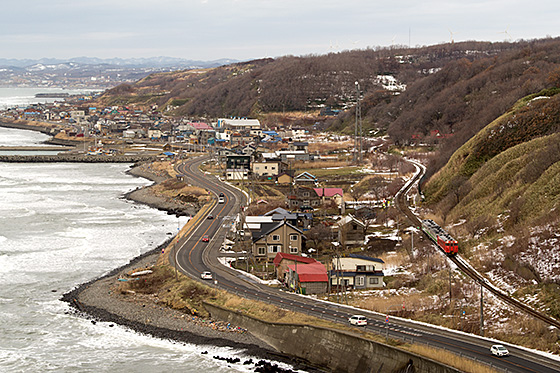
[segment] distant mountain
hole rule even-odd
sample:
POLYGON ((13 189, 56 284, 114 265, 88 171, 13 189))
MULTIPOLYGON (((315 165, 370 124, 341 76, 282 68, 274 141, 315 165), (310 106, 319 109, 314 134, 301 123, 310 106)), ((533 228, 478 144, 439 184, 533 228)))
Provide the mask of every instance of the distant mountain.
POLYGON ((161 57, 141 58, 110 58, 106 59, 91 57, 77 57, 66 59, 44 58, 36 60, 26 59, 10 59, 0 58, 0 67, 29 67, 35 65, 62 65, 70 63, 75 63, 83 65, 110 65, 132 67, 155 68, 202 68, 215 67, 236 62, 236 60, 226 59, 222 59, 211 61, 190 60, 178 58, 159 56, 161 57))
POLYGON ((139 58, 124 59, 120 58, 106 59, 87 57, 77 57, 66 60, 46 58, 35 60, 0 59, 0 86, 9 86, 24 87, 35 86, 39 87, 90 88, 112 88, 119 84, 135 82, 151 74, 158 72, 166 72, 182 70, 212 68, 231 63, 233 60, 226 59, 211 61, 198 61, 167 57, 139 58))

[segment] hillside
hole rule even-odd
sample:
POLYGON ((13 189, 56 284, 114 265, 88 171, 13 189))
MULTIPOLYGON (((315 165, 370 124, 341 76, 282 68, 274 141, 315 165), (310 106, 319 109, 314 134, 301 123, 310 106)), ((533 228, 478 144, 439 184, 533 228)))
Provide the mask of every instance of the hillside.
MULTIPOLYGON (((438 71, 449 62, 465 59, 472 61, 498 55, 509 50, 518 50, 521 45, 506 43, 471 43, 446 44, 416 49, 399 48, 372 50, 350 51, 318 56, 290 56, 257 60, 208 69, 185 70, 169 73, 153 74, 134 84, 125 84, 108 91, 102 99, 104 103, 157 104, 172 115, 185 115, 218 117, 225 116, 247 116, 262 113, 316 110, 326 105, 336 109, 346 109, 356 104, 356 80, 360 83, 361 92, 366 98, 370 95, 378 96, 379 92, 398 93, 407 86, 438 71)), ((397 94, 385 96, 389 98, 397 94)))
POLYGON ((428 204, 436 215, 443 218, 451 232, 460 240, 462 253, 501 286, 556 318, 560 318, 560 253, 558 249, 558 228, 560 221, 560 102, 559 88, 542 92, 522 98, 508 111, 483 129, 454 153, 447 164, 429 180, 424 189, 428 204))
POLYGON ((498 117, 522 97, 557 85, 560 65, 560 39, 544 39, 511 43, 467 42, 416 48, 392 48, 349 51, 318 56, 288 56, 275 59, 263 59, 213 68, 153 74, 134 84, 124 84, 106 92, 100 103, 106 105, 156 105, 168 115, 210 118, 236 116, 258 117, 264 124, 273 125, 284 122, 278 113, 315 112, 326 106, 342 111, 337 117, 316 117, 306 123, 321 123, 330 130, 353 133, 357 93, 355 82, 359 82, 364 133, 376 128, 388 132, 397 144, 409 144, 413 136, 423 142, 438 142, 443 153, 430 169, 438 170, 455 150, 487 124, 498 117), (429 136, 435 129, 445 136, 445 141, 429 136))

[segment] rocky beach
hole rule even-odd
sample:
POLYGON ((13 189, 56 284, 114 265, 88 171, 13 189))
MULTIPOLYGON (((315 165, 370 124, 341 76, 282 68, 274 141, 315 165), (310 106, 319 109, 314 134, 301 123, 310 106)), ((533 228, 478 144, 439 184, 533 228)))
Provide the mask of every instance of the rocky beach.
MULTIPOLYGON (((215 320, 205 319, 158 304, 157 298, 144 294, 123 294, 118 290, 119 280, 132 271, 148 268, 156 263, 162 251, 171 242, 172 237, 156 249, 132 259, 127 265, 117 268, 103 276, 83 284, 63 295, 62 300, 68 302, 79 316, 90 318, 92 323, 103 322, 119 324, 138 332, 183 343, 199 344, 201 354, 207 353, 205 346, 231 347, 242 351, 253 358, 280 361, 295 366, 299 369, 309 370, 310 368, 287 356, 281 355, 265 343, 244 330, 235 326, 215 320)), ((196 213, 191 206, 153 194, 149 186, 127 193, 126 198, 163 210, 192 215, 196 213)), ((166 180, 169 176, 162 173, 152 171, 144 164, 130 170, 130 174, 152 180, 156 184, 166 180)), ((255 365, 255 371, 285 371, 265 361, 261 361, 259 365, 255 365)), ((247 360, 231 362, 241 364, 255 364, 256 362, 247 360)), ((214 359, 225 359, 215 355, 214 359)))

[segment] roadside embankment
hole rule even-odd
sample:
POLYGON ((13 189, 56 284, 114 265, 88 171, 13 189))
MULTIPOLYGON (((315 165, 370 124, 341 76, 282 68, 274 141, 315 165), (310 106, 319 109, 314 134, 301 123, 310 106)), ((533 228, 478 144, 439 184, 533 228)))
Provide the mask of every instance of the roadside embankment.
POLYGON ((303 359, 319 366, 326 367, 335 372, 390 372, 408 371, 436 373, 459 373, 459 370, 397 348, 370 340, 353 333, 315 326, 294 324, 272 323, 257 319, 239 312, 229 310, 206 302, 204 306, 213 317, 240 326, 272 346, 280 352, 303 359))

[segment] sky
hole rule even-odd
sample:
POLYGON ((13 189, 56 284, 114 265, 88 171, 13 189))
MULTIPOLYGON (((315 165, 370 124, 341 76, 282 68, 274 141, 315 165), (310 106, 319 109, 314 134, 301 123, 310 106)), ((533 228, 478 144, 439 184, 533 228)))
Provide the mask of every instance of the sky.
POLYGON ((2 0, 0 28, 0 58, 26 59, 88 57, 108 58, 171 57, 208 61, 224 58, 243 60, 290 55, 324 54, 346 50, 396 46, 421 46, 470 40, 483 41, 509 41, 536 39, 559 36, 560 0, 538 0, 528 1, 508 0, 474 1, 466 0, 410 0, 390 1, 368 0, 22 0, 2 0))

